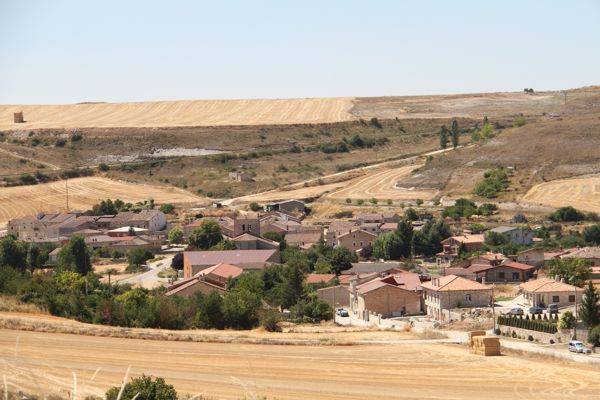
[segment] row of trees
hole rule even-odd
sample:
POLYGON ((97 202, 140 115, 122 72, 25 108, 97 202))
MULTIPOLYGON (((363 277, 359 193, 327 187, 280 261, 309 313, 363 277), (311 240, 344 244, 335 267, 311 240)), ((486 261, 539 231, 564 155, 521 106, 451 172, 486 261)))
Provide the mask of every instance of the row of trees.
POLYGON ((439 137, 440 141, 440 148, 445 150, 448 146, 448 141, 451 140, 453 148, 457 148, 459 144, 459 137, 460 135, 458 123, 455 118, 452 122, 450 131, 444 124, 440 129, 439 137))

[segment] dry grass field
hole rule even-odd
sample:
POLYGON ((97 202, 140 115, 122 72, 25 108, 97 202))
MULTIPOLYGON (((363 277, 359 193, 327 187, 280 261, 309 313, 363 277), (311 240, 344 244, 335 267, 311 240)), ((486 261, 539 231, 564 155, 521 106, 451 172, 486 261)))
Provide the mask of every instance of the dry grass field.
POLYGON ((578 209, 594 212, 600 212, 600 175, 596 175, 586 177, 556 180, 543 183, 534 186, 522 197, 521 201, 556 207, 560 207, 570 205, 578 209))
MULTIPOLYGON (((68 180, 69 202, 69 209, 74 210, 85 210, 89 209, 100 200, 109 198, 114 199, 119 198, 126 202, 133 202, 142 201, 152 198, 157 203, 191 203, 206 204, 207 200, 177 188, 162 186, 130 183, 99 177, 86 177, 68 180)), ((42 212, 56 212, 65 211, 66 192, 65 181, 56 181, 54 182, 29 186, 21 186, 0 188, 0 226, 5 225, 10 219, 17 218, 42 212)))
POLYGON ((597 368, 543 359, 533 359, 514 356, 484 357, 470 354, 465 347, 439 344, 413 344, 409 342, 393 345, 319 346, 291 346, 209 343, 170 342, 0 330, 0 374, 5 375, 11 389, 20 388, 32 393, 59 393, 66 397, 72 389, 74 376, 77 380, 77 396, 102 395, 110 387, 120 385, 126 371, 130 365, 130 377, 144 373, 163 377, 181 393, 221 399, 257 398, 261 396, 280 399, 487 399, 499 400, 530 399, 600 399, 600 373, 597 368))
POLYGON ((16 129, 110 127, 165 127, 188 126, 264 125, 326 123, 344 121, 355 119, 349 112, 353 105, 353 98, 310 98, 306 99, 274 99, 166 101, 123 103, 88 103, 64 105, 8 105, 0 106, 0 129, 16 129), (25 123, 17 124, 13 123, 13 112, 23 111, 25 123))

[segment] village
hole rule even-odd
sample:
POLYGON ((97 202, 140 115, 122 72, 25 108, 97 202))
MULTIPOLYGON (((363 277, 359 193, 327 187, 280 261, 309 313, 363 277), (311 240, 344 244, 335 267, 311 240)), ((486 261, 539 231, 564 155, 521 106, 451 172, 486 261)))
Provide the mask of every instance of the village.
POLYGON ((282 321, 317 321, 332 319, 337 325, 400 330, 408 328, 447 331, 487 331, 504 338, 558 346, 559 352, 568 350, 590 357, 594 347, 587 321, 581 319, 582 305, 600 282, 600 252, 597 223, 565 223, 565 227, 581 229, 589 245, 565 247, 546 231, 543 222, 533 227, 522 214, 514 217, 522 223, 490 223, 484 226, 485 218, 477 218, 477 224, 465 224, 464 220, 442 216, 470 201, 461 199, 434 216, 430 209, 418 205, 394 211, 347 213, 343 218, 322 222, 310 218, 310 204, 294 199, 260 205, 254 202, 238 209, 215 205, 189 217, 149 201, 137 205, 136 211, 118 211, 133 208, 118 200, 107 199, 92 210, 50 214, 42 213, 10 221, 4 235, 47 251, 47 258, 40 271, 62 271, 61 251, 75 238, 80 238, 92 256, 94 269, 105 282, 151 290, 167 297, 225 296, 243 276, 262 276, 282 264, 299 274, 301 288, 294 300, 266 302, 261 306, 270 309, 270 320, 262 323, 275 331, 282 321), (296 310, 302 300, 319 309, 318 313, 296 310), (101 214, 107 209, 115 214, 101 214))

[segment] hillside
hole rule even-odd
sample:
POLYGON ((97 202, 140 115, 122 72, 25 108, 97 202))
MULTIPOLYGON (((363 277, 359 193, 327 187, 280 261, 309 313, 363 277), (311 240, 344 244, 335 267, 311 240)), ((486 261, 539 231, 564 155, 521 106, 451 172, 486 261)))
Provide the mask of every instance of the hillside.
MULTIPOLYGON (((243 126, 332 123, 375 117, 382 119, 436 118, 498 116, 520 113, 537 113, 553 111, 563 102, 563 92, 557 91, 531 94, 520 92, 498 93, 483 93, 423 96, 280 99, 214 100, 193 100, 116 103, 93 102, 59 105, 0 105, 0 129, 6 130, 25 129, 55 129, 139 127, 243 126), (24 123, 14 124, 13 112, 24 112, 24 123)), ((569 98, 576 98, 595 88, 569 91, 569 98)))
MULTIPOLYGON (((500 196, 500 200, 517 200, 533 186, 547 181, 600 173, 600 95, 595 94, 574 99, 557 108, 555 114, 528 117, 525 125, 520 127, 511 127, 498 131, 495 137, 473 147, 469 147, 448 153, 432 160, 409 179, 403 181, 401 185, 414 185, 442 190, 444 194, 454 197, 461 195, 469 195, 486 170, 498 166, 514 168, 514 174, 511 178, 509 190, 500 196)), ((577 189, 585 196, 594 196, 594 180, 589 180, 590 187, 577 189)), ((469 141, 470 137, 465 135, 461 139, 465 142, 469 141)), ((535 202, 545 203, 538 197, 535 202)))

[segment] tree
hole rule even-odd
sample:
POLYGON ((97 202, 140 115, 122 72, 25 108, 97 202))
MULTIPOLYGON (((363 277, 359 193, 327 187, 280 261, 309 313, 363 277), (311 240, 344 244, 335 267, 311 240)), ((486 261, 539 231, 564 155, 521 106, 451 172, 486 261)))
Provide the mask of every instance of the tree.
POLYGON ((589 331, 588 339, 588 343, 592 344, 595 348, 596 347, 600 346, 600 325, 593 328, 589 331))
POLYGON ((175 244, 179 244, 183 242, 183 238, 184 234, 183 230, 180 226, 176 226, 169 231, 168 236, 168 241, 171 243, 175 244))
POLYGON ((389 232, 381 235, 376 238, 372 245, 373 249, 373 257, 377 259, 392 260, 397 260, 401 258, 401 249, 403 246, 399 236, 394 232, 389 232))
POLYGON ((41 265, 39 265, 40 251, 39 247, 36 245, 30 245, 27 254, 27 267, 28 267, 30 271, 32 271, 37 268, 41 267, 41 265))
POLYGON ((557 210, 548 216, 550 220, 556 222, 574 222, 581 221, 585 219, 585 215, 583 213, 571 206, 565 206, 567 207, 562 207, 557 210))
POLYGON ((412 225, 410 221, 406 219, 402 219, 398 224, 395 234, 398 235, 400 242, 400 247, 399 251, 402 258, 407 258, 411 256, 413 243, 413 229, 412 225))
POLYGON ((509 240, 507 236, 501 233, 492 231, 489 231, 485 233, 485 243, 489 246, 499 246, 507 244, 509 240))
POLYGON ((174 212, 175 208, 174 205, 173 205, 169 203, 165 203, 160 206, 160 211, 166 214, 170 214, 174 212))
POLYGON ((67 244, 63 246, 58 255, 58 264, 60 268, 77 272, 84 275, 92 271, 92 268, 89 250, 85 243, 84 237, 79 235, 72 236, 67 244))
POLYGON ((600 295, 594 285, 591 279, 585 289, 579 311, 579 315, 581 319, 586 325, 588 328, 592 328, 600 324, 600 307, 599 303, 600 299, 600 295))
POLYGON ((249 206, 250 210, 254 212, 257 212, 263 209, 257 202, 251 202, 249 206))
POLYGON ((194 229, 194 230, 190 235, 188 239, 188 243, 198 249, 206 250, 212 247, 218 243, 223 239, 220 226, 216 221, 210 220, 206 220, 201 223, 200 227, 194 229))
POLYGON ((7 266, 18 270, 25 271, 27 264, 27 248, 26 243, 15 239, 12 235, 9 235, 0 240, 0 267, 7 266))
POLYGON ((338 246, 331 252, 330 262, 333 268, 334 274, 338 275, 344 270, 350 269, 352 267, 352 263, 358 261, 357 254, 344 247, 338 246))
POLYGON ((455 118, 452 122, 451 129, 451 140, 453 147, 453 148, 457 149, 459 142, 459 132, 458 123, 456 119, 455 118))
POLYGON ((224 296, 222 306, 223 315, 226 326, 236 329, 249 329, 255 327, 259 321, 259 311, 261 307, 261 300, 259 295, 245 288, 234 287, 231 291, 224 296))
POLYGON ((237 248, 236 244, 232 241, 227 239, 223 239, 218 243, 210 248, 210 250, 233 250, 237 249, 237 248))
POLYGON ((135 248, 130 250, 127 254, 128 266, 129 269, 138 269, 148 260, 154 257, 151 251, 143 248, 135 248))
POLYGON ((440 130, 439 136, 440 142, 440 147, 441 149, 445 149, 447 148, 448 140, 448 131, 445 125, 443 125, 440 130))
POLYGON ((564 278, 567 283, 580 287, 582 287, 589 278, 590 275, 589 262, 583 259, 567 258, 557 259, 551 261, 548 276, 553 278, 557 276, 564 278))
POLYGON ((183 270, 184 265, 183 258, 183 252, 177 252, 172 259, 171 264, 171 268, 178 270, 183 270))
POLYGON ((410 221, 417 221, 419 220, 419 216, 418 213, 412 208, 410 207, 404 210, 404 218, 410 221))
POLYGON ((562 315, 559 325, 561 329, 572 329, 575 327, 576 323, 576 319, 571 311, 565 311, 562 315))
POLYGON ((134 378, 129 382, 123 386, 121 394, 121 388, 122 387, 116 386, 110 389, 106 393, 106 400, 118 400, 120 392, 120 400, 131 400, 135 398, 137 400, 178 400, 178 395, 174 387, 166 383, 164 379, 159 377, 157 377, 154 381, 151 376, 142 375, 141 377, 134 378))
POLYGON ((584 229, 583 233, 583 237, 586 243, 593 245, 600 245, 600 224, 594 224, 596 225, 589 226, 584 229))

